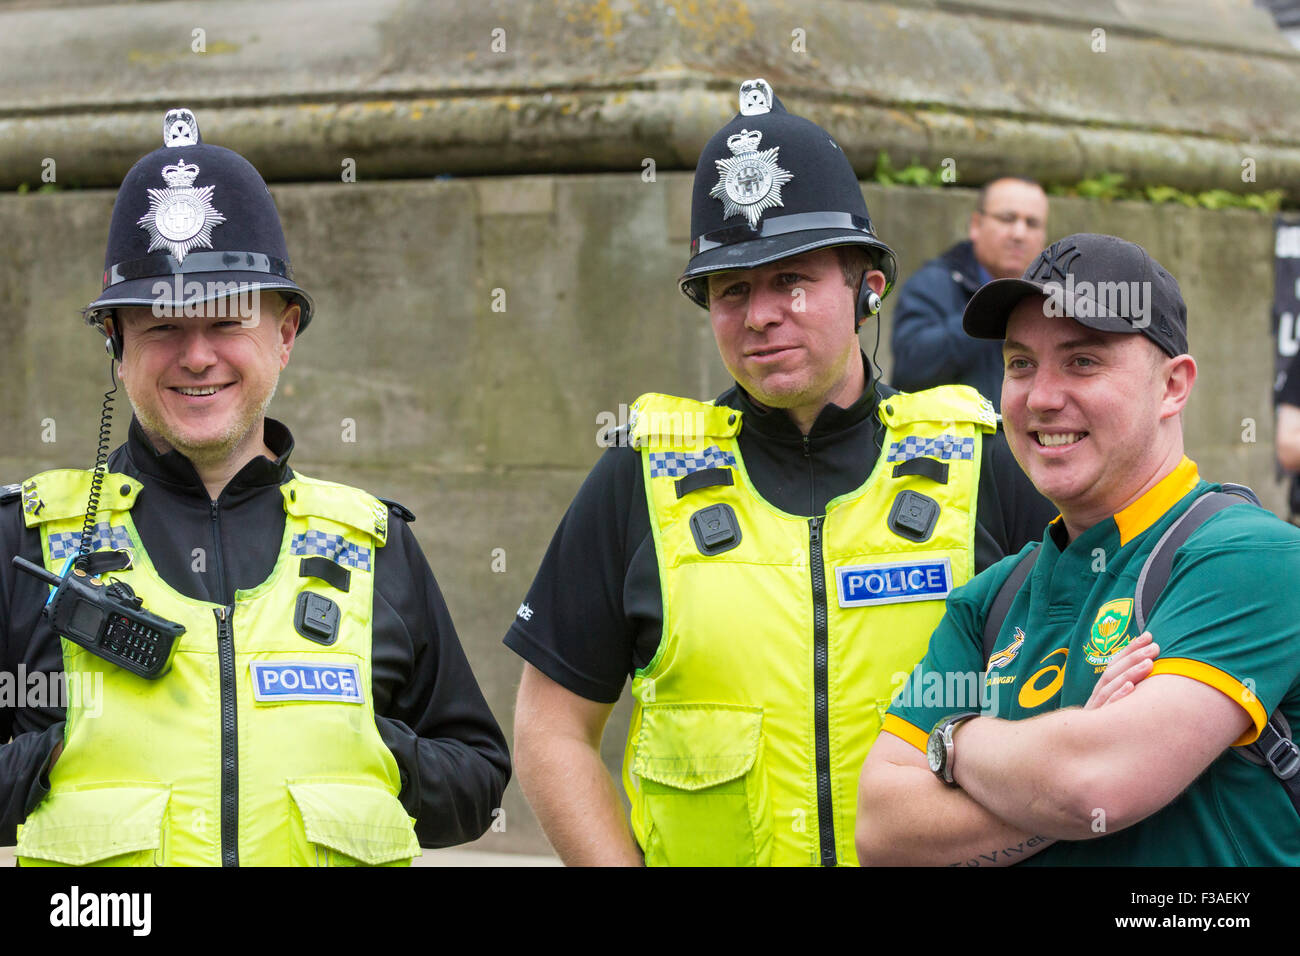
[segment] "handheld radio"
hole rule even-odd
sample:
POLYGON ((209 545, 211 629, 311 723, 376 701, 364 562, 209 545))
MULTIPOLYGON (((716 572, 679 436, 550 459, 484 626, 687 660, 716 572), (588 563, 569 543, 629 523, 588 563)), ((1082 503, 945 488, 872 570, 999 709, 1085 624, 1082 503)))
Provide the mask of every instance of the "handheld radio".
POLYGON ((12 560, 15 567, 51 585, 54 589, 42 612, 55 632, 114 664, 145 678, 156 680, 170 669, 177 638, 186 631, 184 627, 143 609, 141 600, 125 582, 118 581, 107 584, 76 566, 70 558, 61 577, 16 555, 12 560))

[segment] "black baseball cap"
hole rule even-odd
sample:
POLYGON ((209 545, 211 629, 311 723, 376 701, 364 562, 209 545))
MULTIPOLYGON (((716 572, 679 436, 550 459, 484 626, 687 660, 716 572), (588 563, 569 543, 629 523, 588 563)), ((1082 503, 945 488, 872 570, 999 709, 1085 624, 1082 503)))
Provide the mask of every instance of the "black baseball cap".
POLYGON ((995 279, 981 287, 967 303, 963 317, 963 329, 974 338, 1004 339, 1009 312, 1027 295, 1047 295, 1046 308, 1059 308, 1059 313, 1100 331, 1144 334, 1171 357, 1188 352, 1187 310, 1178 285, 1170 273, 1137 244, 1113 236, 1083 233, 1060 239, 1041 253, 1020 278, 995 279))
POLYGON ((700 156, 694 179, 691 224, 691 258, 679 280, 680 290, 700 306, 708 308, 706 276, 718 272, 750 268, 825 247, 858 244, 867 249, 874 266, 886 276, 886 295, 897 275, 893 251, 876 236, 857 177, 847 157, 829 133, 807 119, 789 113, 764 79, 753 79, 740 86, 740 111, 708 141, 700 156))

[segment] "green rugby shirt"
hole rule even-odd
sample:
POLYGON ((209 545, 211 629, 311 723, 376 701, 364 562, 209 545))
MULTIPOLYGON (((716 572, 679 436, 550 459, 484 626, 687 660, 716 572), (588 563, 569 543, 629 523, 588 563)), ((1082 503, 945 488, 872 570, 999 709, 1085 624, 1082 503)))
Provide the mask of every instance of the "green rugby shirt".
MULTIPOLYGON (((1164 532, 1199 496, 1220 488, 1200 479, 1195 464, 1185 457, 1178 467, 1134 504, 1083 533, 1062 551, 1050 526, 1031 576, 1020 589, 1003 624, 984 677, 983 628, 991 603, 1020 557, 1008 557, 952 592, 924 659, 909 676, 886 716, 883 728, 924 751, 929 730, 946 715, 981 706, 987 716, 1015 720, 1086 703, 1105 664, 1137 634, 1132 612, 1137 579, 1146 557, 1164 532)), ((1300 728, 1300 553, 1300 530, 1257 507, 1241 504, 1212 515, 1177 552, 1168 583, 1149 614, 1147 626, 1161 650, 1152 674, 1177 674, 1216 687, 1243 706, 1254 724, 1234 747, 1252 742, 1278 704, 1293 728, 1300 728)), ((1300 819, 1272 772, 1250 763, 1230 748, 1171 804, 1132 827, 1091 840, 1059 841, 1025 863, 1041 865, 1300 865, 1300 819)))

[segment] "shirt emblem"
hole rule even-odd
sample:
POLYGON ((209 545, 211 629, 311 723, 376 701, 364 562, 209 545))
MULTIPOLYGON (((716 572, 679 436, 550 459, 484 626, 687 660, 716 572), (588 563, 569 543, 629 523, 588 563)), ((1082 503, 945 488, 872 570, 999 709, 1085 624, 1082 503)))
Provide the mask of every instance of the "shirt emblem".
POLYGON ((1128 631, 1133 609, 1133 601, 1130 597, 1108 601, 1100 608, 1091 628, 1090 637, 1083 647, 1086 660, 1098 670, 1103 670, 1129 643, 1128 631))

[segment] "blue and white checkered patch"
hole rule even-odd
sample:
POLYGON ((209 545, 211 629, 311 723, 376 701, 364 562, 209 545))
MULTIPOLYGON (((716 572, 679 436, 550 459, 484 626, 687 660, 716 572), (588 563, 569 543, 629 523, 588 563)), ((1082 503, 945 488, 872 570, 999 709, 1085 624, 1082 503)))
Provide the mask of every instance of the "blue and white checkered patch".
POLYGON ((724 452, 715 445, 711 445, 702 452, 697 454, 678 452, 651 453, 649 457, 652 477, 669 477, 678 478, 695 472, 717 467, 734 467, 736 463, 734 456, 728 452, 724 452))
POLYGON ((292 540, 290 554, 297 555, 324 557, 340 565, 352 567, 364 571, 371 571, 370 549, 350 543, 340 535, 310 530, 304 534, 295 534, 292 540))
POLYGON ((906 437, 903 441, 891 443, 886 460, 887 463, 908 461, 916 458, 929 457, 944 460, 960 459, 965 460, 973 460, 975 440, 973 437, 957 437, 949 435, 941 435, 932 439, 925 439, 913 436, 906 437))
MULTIPOLYGON (((111 526, 106 522, 96 525, 93 533, 91 551, 126 549, 131 547, 129 535, 124 526, 111 526)), ((81 532, 53 532, 49 538, 50 553, 52 560, 59 561, 78 553, 81 539, 81 532)))

